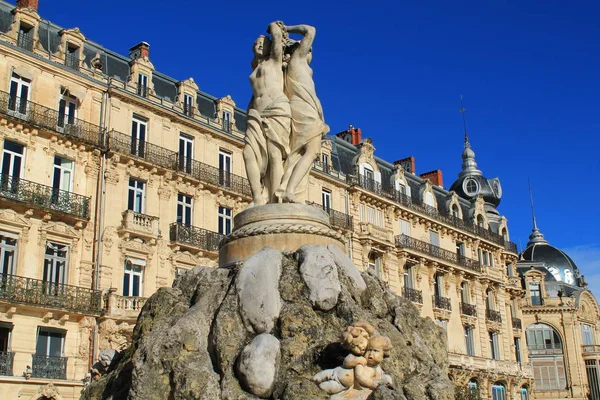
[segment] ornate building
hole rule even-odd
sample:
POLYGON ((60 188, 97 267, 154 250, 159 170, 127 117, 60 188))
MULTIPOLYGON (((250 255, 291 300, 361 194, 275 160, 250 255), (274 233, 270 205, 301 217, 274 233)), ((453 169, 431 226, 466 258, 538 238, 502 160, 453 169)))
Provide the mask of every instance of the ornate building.
MULTIPOLYGON (((139 311, 147 297, 161 287, 170 286, 177 273, 198 266, 217 266, 219 240, 230 232, 234 215, 250 203, 250 190, 245 176, 242 154, 245 114, 228 95, 218 99, 201 91, 194 79, 177 80, 159 73, 152 62, 147 42, 133 47, 128 57, 121 56, 86 38, 78 28, 63 29, 39 17, 37 0, 20 0, 16 6, 0 0, 0 145, 2 149, 0 196, 0 385, 9 398, 44 398, 42 393, 59 393, 63 399, 78 398, 86 374, 104 349, 122 349, 128 342, 139 311)), ((462 170, 449 191, 444 189, 441 170, 418 175, 414 158, 410 157, 391 163, 376 157, 374 142, 353 127, 327 138, 309 179, 308 202, 328 210, 333 227, 345 236, 348 253, 357 265, 378 275, 393 291, 414 302, 423 315, 434 319, 447 332, 452 376, 458 387, 495 399, 527 398, 533 382, 525 347, 520 298, 525 294, 516 270, 518 255, 516 245, 509 240, 507 221, 497 210, 502 194, 499 179, 486 179, 478 168, 469 141, 465 139, 462 170)))
POLYGON ((598 302, 588 289, 584 279, 575 263, 566 253, 550 245, 538 228, 534 216, 534 226, 527 246, 516 266, 526 293, 521 301, 521 305, 529 355, 535 381, 535 394, 538 399, 572 398, 577 399, 600 399, 600 376, 599 363, 600 359, 599 330, 599 311, 598 302))

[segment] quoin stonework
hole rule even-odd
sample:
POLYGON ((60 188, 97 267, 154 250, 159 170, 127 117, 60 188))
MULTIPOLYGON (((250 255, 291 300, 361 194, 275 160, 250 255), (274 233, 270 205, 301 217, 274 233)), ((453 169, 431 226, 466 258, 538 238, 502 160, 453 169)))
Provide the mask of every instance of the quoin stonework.
MULTIPOLYGON (((38 0, 21 0, 14 4, 0 1, 0 144, 2 151, 0 186, 0 390, 9 399, 78 398, 90 369, 106 349, 119 351, 128 346, 136 319, 147 297, 161 287, 170 286, 181 271, 218 264, 219 244, 233 231, 233 218, 255 200, 245 170, 243 154, 247 115, 228 94, 217 97, 202 92, 202 80, 172 78, 158 72, 152 61, 151 46, 144 42, 132 47, 129 55, 119 55, 90 40, 77 28, 61 28, 39 16, 38 0)), ((326 210, 333 229, 354 264, 378 276, 390 290, 412 301, 424 317, 430 317, 447 332, 451 377, 457 388, 457 395, 497 399, 564 398, 600 400, 598 364, 598 305, 572 259, 548 243, 535 225, 531 239, 521 256, 510 238, 507 219, 497 211, 503 194, 499 179, 487 179, 477 165, 471 143, 465 136, 461 172, 447 190, 440 170, 418 173, 418 160, 401 153, 395 163, 376 157, 376 144, 355 126, 326 136, 298 201, 326 210)))

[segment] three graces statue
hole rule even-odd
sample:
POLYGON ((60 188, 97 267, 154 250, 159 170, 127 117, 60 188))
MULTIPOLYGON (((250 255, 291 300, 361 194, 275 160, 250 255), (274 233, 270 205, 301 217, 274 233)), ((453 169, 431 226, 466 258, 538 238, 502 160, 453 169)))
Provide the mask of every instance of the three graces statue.
POLYGON ((247 173, 252 192, 254 206, 280 202, 293 202, 307 190, 308 177, 313 161, 319 156, 322 138, 330 129, 324 122, 323 111, 315 90, 315 86, 312 78, 313 72, 309 65, 312 59, 312 46, 316 32, 314 27, 306 25, 286 26, 280 21, 270 23, 266 32, 272 36, 260 36, 254 43, 254 58, 252 62, 253 71, 250 77, 253 94, 247 113, 247 127, 243 154, 247 173), (298 41, 289 38, 290 33, 300 34, 303 38, 298 41))

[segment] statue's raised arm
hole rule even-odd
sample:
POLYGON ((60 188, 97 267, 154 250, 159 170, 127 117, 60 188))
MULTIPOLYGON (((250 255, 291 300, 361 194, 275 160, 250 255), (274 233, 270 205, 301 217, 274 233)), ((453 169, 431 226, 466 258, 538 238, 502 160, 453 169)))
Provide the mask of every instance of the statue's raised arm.
POLYGON ((298 46, 293 53, 297 58, 307 57, 311 51, 312 47, 316 34, 316 28, 311 25, 300 25, 286 26, 285 29, 288 33, 294 33, 302 35, 303 37, 298 46))

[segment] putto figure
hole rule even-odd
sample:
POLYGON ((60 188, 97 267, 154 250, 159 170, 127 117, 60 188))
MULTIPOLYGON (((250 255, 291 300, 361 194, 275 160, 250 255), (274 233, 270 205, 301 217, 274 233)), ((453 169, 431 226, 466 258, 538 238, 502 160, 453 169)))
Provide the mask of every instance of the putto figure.
POLYGON ((271 34, 271 38, 262 36, 257 39, 254 46, 255 57, 252 63, 253 69, 250 79, 253 91, 253 97, 248 108, 248 124, 245 141, 244 156, 246 169, 252 192, 254 206, 277 202, 293 202, 306 191, 309 172, 313 162, 319 156, 322 138, 330 129, 324 122, 323 111, 315 90, 315 86, 312 78, 313 72, 309 65, 312 59, 312 46, 316 33, 315 27, 305 25, 285 26, 281 21, 270 23, 267 32, 271 34), (302 39, 298 41, 289 39, 289 33, 302 35, 302 39))

